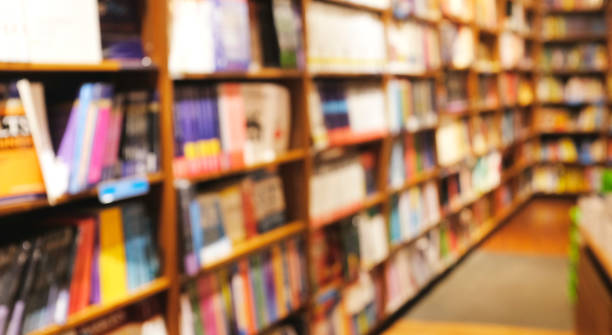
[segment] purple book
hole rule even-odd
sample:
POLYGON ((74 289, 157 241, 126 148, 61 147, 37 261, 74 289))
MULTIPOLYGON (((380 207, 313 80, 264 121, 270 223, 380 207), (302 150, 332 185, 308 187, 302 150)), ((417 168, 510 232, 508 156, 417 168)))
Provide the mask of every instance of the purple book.
POLYGON ((215 5, 213 17, 213 23, 215 58, 216 71, 247 71, 250 64, 251 56, 250 38, 249 15, 247 0, 215 0, 215 5))
POLYGON ((264 285, 266 297, 266 301, 268 312, 269 320, 273 322, 284 316, 278 314, 276 303, 277 303, 276 294, 277 296, 275 285, 273 272, 272 265, 272 260, 269 252, 266 252, 263 260, 263 264, 264 285))
POLYGON ((93 256, 92 260, 91 277, 91 281, 90 304, 94 305, 99 303, 101 299, 100 285, 99 266, 99 255, 100 251, 99 246, 99 233, 96 234, 93 256))
POLYGON ((78 108, 78 102, 75 102, 70 113, 69 119, 63 136, 58 150, 58 159, 59 159, 69 166, 72 161, 72 158, 75 144, 77 122, 77 118, 76 116, 78 108))

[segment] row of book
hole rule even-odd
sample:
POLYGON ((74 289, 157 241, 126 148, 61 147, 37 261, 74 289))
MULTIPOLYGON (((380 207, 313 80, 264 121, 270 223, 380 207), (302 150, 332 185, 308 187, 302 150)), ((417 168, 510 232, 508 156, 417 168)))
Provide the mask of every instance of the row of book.
POLYGON ((311 128, 311 134, 315 148, 322 148, 350 143, 356 141, 383 137, 388 131, 387 121, 385 117, 385 94, 379 82, 367 82, 363 83, 334 81, 322 81, 316 83, 316 88, 313 88, 309 95, 309 113, 311 128))
POLYGON ((219 1, 215 0, 174 0, 171 4, 172 22, 171 26, 169 66, 171 73, 177 76, 192 73, 206 73, 222 71, 239 71, 256 70, 262 67, 299 68, 303 66, 302 24, 297 2, 290 0, 268 0, 255 2, 244 0, 219 1), (193 36, 194 31, 202 32, 195 41, 193 36))
POLYGON ((500 105, 500 101, 498 92, 498 88, 497 84, 498 80, 495 75, 482 75, 478 77, 478 90, 476 106, 484 108, 495 108, 500 105))
MULTIPOLYGON (((6 202, 38 197, 46 193, 48 200, 52 203, 65 194, 76 194, 92 187, 102 181, 156 172, 160 169, 159 122, 159 105, 156 95, 143 90, 123 92, 115 92, 112 84, 98 83, 86 83, 79 88, 77 97, 69 95, 65 98, 58 98, 58 92, 52 92, 48 96, 61 100, 50 105, 47 112, 44 85, 23 79, 16 83, 0 84, 0 117, 3 123, 9 125, 3 137, 1 172, 15 177, 3 180, 0 190, 0 199, 6 202)), ((68 89, 64 95, 72 93, 68 89)))
POLYGON ((543 4, 545 9, 553 10, 560 9, 569 11, 572 10, 582 10, 597 9, 602 7, 604 3, 604 0, 551 0, 545 0, 543 4))
POLYGON ((443 125, 436 129, 436 143, 437 161, 440 166, 450 166, 459 162, 470 155, 471 151, 470 147, 469 132, 468 124, 466 120, 457 120, 450 123, 443 125))
POLYGON ((535 96, 534 89, 529 78, 524 75, 511 72, 506 72, 499 75, 499 84, 501 95, 501 101, 504 106, 513 106, 517 105, 522 106, 526 106, 533 103, 535 96))
POLYGON ((556 77, 548 76, 543 77, 538 80, 536 89, 538 100, 545 103, 566 103, 571 104, 594 103, 605 101, 605 92, 602 80, 594 77, 571 76, 567 81, 556 77))
POLYGON ((412 239, 421 233, 439 222, 441 214, 439 203, 439 198, 437 186, 434 181, 430 181, 421 185, 415 186, 401 193, 392 199, 392 205, 389 226, 389 237, 391 245, 401 243, 412 239))
POLYGON ((559 138, 542 139, 540 143, 539 152, 539 160, 547 162, 579 162, 585 164, 589 164, 604 161, 606 153, 605 143, 601 138, 579 137, 581 138, 564 137, 559 138))
POLYGON ((479 14, 475 16, 475 21, 479 28, 483 28, 491 30, 496 30, 498 26, 498 18, 497 1, 483 0, 475 0, 475 12, 479 14))
POLYGON ((345 72, 383 72, 387 59, 384 25, 380 17, 370 12, 336 5, 320 1, 313 1, 309 6, 306 16, 308 27, 307 35, 308 41, 308 49, 307 60, 310 72, 332 72, 336 71, 345 72))
POLYGON ((415 131, 420 129, 433 127, 437 123, 438 105, 436 95, 436 86, 434 80, 420 80, 394 79, 388 82, 387 100, 388 102, 387 117, 389 129, 394 133, 404 129, 411 131, 415 131))
POLYGON ((310 253, 311 257, 313 291, 316 292, 335 283, 350 283, 357 280, 361 271, 366 271, 376 264, 387 258, 389 250, 386 222, 382 214, 373 208, 340 220, 336 223, 315 231, 312 236, 310 253))
POLYGON ((602 167, 578 167, 556 166, 549 165, 536 167, 533 169, 532 183, 533 192, 557 193, 590 192, 597 192, 601 187, 601 180, 602 167))
POLYGON ((428 25, 409 21, 407 22, 398 22, 389 26, 387 32, 389 48, 388 70, 393 73, 410 74, 421 73, 438 70, 441 64, 440 53, 440 48, 437 31, 432 27, 428 25))
MULTIPOLYGON (((477 42, 476 49, 476 59, 473 66, 477 71, 484 72, 493 72, 499 70, 499 61, 496 59, 495 54, 497 47, 494 39, 484 37, 480 37, 477 42)), ((510 50, 505 52, 511 52, 510 50)))
POLYGON ((527 48, 525 39, 521 36, 515 33, 506 31, 500 34, 499 39, 499 59, 501 67, 505 69, 522 68, 529 68, 531 65, 531 55, 526 54, 528 50, 527 48))
POLYGON ((131 59, 139 61, 144 57, 140 34, 141 9, 137 3, 113 0, 87 0, 83 1, 61 0, 40 3, 32 0, 18 2, 8 1, 0 1, 0 21, 4 22, 0 30, 0 43, 11 46, 0 51, 0 62, 41 63, 78 63, 93 64, 101 62, 103 58, 112 58, 131 59), (63 10, 71 7, 70 11, 63 10))
POLYGON ((200 189, 185 181, 177 182, 177 186, 181 228, 182 234, 183 264, 185 272, 190 275, 197 273, 200 267, 230 254, 233 247, 253 237, 279 227, 286 223, 285 200, 282 180, 277 174, 266 171, 259 171, 249 176, 227 181, 219 185, 210 186, 200 189))
POLYGON ((85 210, 73 216, 48 219, 41 232, 4 246, 0 250, 4 260, 0 267, 0 280, 4 285, 1 303, 0 331, 4 334, 24 334, 54 324, 64 324, 68 317, 92 305, 112 303, 159 277, 160 267, 153 224, 143 204, 137 202, 96 210, 85 210))
POLYGON ((496 149, 500 147, 501 143, 502 133, 501 135, 502 128, 499 122, 501 120, 494 114, 489 113, 487 114, 482 114, 477 116, 472 119, 471 138, 471 142, 472 152, 476 155, 482 155, 488 152, 488 151, 496 149))
POLYGON ((440 19, 441 15, 440 7, 436 1, 426 0, 392 0, 392 9, 394 17, 398 19, 406 19, 410 17, 413 17, 436 21, 440 19))
POLYGON ((468 85, 468 76, 466 71, 453 71, 445 73, 444 80, 444 87, 442 101, 446 113, 462 113, 466 111, 469 106, 468 85))
MULTIPOLYGON (((505 16, 502 25, 503 28, 509 30, 523 34, 527 34, 531 32, 531 27, 529 26, 533 23, 529 21, 526 12, 525 5, 521 2, 509 1, 505 1, 506 6, 504 9, 505 16)), ((531 18, 533 19, 533 15, 531 18)))
POLYGON ((314 218, 323 217, 356 205, 360 205, 365 198, 376 191, 376 180, 375 176, 376 156, 372 151, 366 151, 361 153, 345 152, 339 150, 327 152, 328 156, 322 157, 321 161, 316 163, 314 173, 310 180, 310 216, 314 218))
POLYGON ((301 307, 306 302, 307 282, 304 241, 297 237, 272 246, 268 249, 251 255, 247 258, 240 260, 229 268, 206 274, 185 284, 180 297, 180 322, 181 334, 189 335, 198 334, 224 335, 235 334, 255 334, 301 307))
POLYGON ((311 326, 312 332, 316 334, 332 334, 355 335, 367 334, 376 324, 381 319, 384 283, 381 275, 362 272, 356 281, 345 287, 339 287, 333 286, 319 293, 315 299, 315 308, 312 315, 311 326))
POLYGON ((444 19, 440 24, 439 29, 441 44, 441 54, 442 64, 457 69, 464 69, 470 66, 475 61, 476 44, 474 38, 474 33, 471 27, 466 25, 459 25, 444 19))
POLYGON ((529 112, 517 109, 515 110, 506 110, 502 116, 501 127, 501 142, 503 146, 507 146, 513 143, 519 139, 522 139, 529 135, 530 131, 530 126, 528 122, 530 113, 529 112))
POLYGON ((606 116, 606 109, 600 105, 588 105, 576 110, 565 108, 555 108, 551 107, 541 108, 536 111, 535 116, 534 124, 536 124, 539 130, 545 132, 561 132, 584 131, 591 131, 595 132, 604 128, 604 119, 606 116))
POLYGON ((435 148, 435 136, 433 132, 423 132, 425 133, 408 134, 403 137, 394 141, 391 153, 389 168, 389 185, 393 188, 401 188, 407 180, 409 181, 435 169, 436 165, 435 148))
POLYGON ((542 28, 541 34, 544 39, 556 39, 570 37, 578 37, 586 35, 605 35, 607 30, 606 22, 604 17, 594 17, 590 15, 575 15, 571 16, 551 15, 546 15, 542 20, 542 28))
POLYGON ((587 44, 582 44, 565 47, 558 46, 552 47, 545 47, 540 58, 539 66, 543 70, 606 70, 608 66, 608 53, 607 48, 604 44, 598 43, 589 43, 587 44))
POLYGON ((289 90, 280 84, 266 83, 225 83, 213 86, 177 86, 174 104, 174 129, 175 145, 174 172, 177 177, 195 177, 263 162, 271 161, 288 150, 291 126, 291 104, 289 90))

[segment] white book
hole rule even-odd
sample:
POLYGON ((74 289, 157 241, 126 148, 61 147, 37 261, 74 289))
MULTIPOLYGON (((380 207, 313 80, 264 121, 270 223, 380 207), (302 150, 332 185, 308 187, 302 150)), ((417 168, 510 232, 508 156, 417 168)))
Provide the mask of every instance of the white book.
POLYGON ((152 335, 167 335, 167 331, 163 317, 161 315, 157 315, 142 323, 141 334, 152 335))
POLYGON ((94 64, 102 61, 102 53, 98 6, 98 0, 23 0, 25 12, 30 61, 34 63, 65 63, 94 64))
POLYGON ((24 12, 24 1, 6 0, 0 0, 0 47, 0 62, 29 62, 29 56, 26 31, 26 24, 24 12))
POLYGON ((189 296, 186 294, 181 294, 180 299, 180 335, 195 335, 193 317, 189 296))
POLYGON ((67 188, 67 178, 61 177, 67 175, 67 171, 62 171, 63 169, 56 164, 56 157, 53 148, 49 132, 45 102, 44 89, 42 83, 32 83, 25 79, 17 82, 17 87, 22 100, 28 124, 30 128, 44 181, 48 200, 53 205, 59 197, 64 194, 67 188))

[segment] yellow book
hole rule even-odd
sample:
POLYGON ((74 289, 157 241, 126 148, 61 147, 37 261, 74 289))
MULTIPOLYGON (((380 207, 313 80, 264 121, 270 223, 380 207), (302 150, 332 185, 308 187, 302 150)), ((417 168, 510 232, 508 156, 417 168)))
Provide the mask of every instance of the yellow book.
POLYGON ((282 262, 282 253, 279 245, 274 245, 271 249, 272 256, 271 258, 273 269, 274 284, 276 289, 276 297, 277 313, 279 317, 283 317, 288 314, 287 305, 287 299, 283 277, 284 270, 282 262))
POLYGON ((99 213, 99 249, 100 247, 99 262, 100 290, 102 304, 117 300, 126 296, 128 291, 127 286, 127 265, 121 211, 119 207, 106 208, 99 213))

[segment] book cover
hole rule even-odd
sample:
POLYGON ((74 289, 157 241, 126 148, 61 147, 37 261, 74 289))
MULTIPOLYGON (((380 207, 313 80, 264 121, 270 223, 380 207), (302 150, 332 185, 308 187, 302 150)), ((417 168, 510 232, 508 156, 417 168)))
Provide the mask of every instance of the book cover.
POLYGON ((111 207, 99 211, 99 266, 101 303, 108 303, 120 299, 128 294, 127 271, 127 266, 124 233, 122 225, 122 220, 121 209, 118 207, 111 207))
POLYGON ((102 177, 103 159, 106 147, 109 125, 110 113, 112 106, 112 98, 113 90, 109 86, 109 90, 104 90, 97 104, 98 110, 98 115, 92 145, 93 146, 88 170, 87 183, 89 185, 93 185, 100 181, 102 177))
POLYGON ((83 309, 89 305, 90 301, 92 275, 91 270, 93 259, 96 230, 96 224, 94 218, 85 218, 77 223, 78 234, 76 254, 74 262, 70 284, 70 297, 68 311, 69 316, 83 309))

